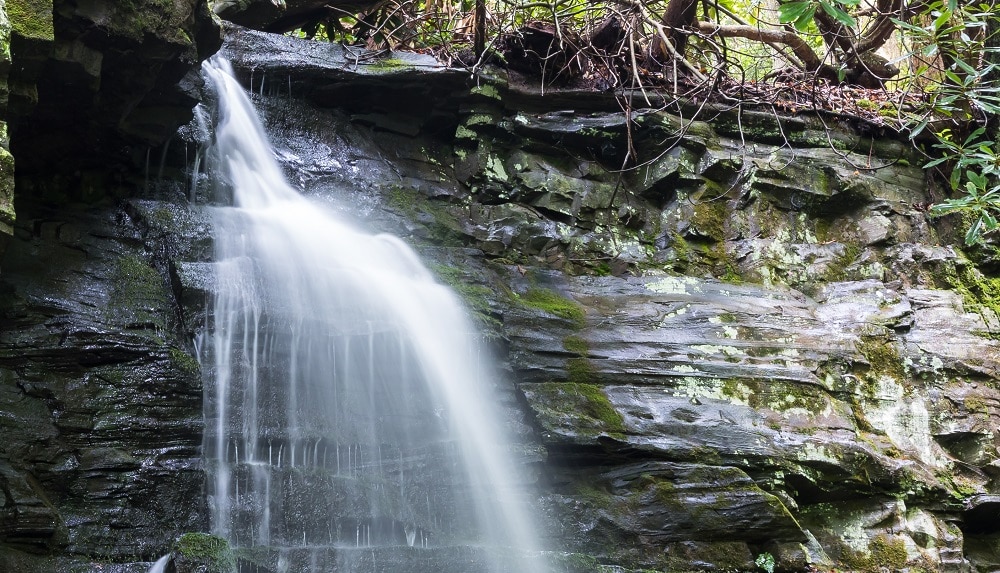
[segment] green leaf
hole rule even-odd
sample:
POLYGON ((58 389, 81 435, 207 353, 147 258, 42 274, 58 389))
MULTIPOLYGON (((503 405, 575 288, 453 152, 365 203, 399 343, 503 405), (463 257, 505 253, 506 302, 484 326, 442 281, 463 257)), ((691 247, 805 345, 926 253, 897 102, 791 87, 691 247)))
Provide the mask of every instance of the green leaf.
POLYGON ((929 124, 930 120, 929 118, 925 118, 919 122, 915 128, 910 132, 909 137, 911 139, 915 139, 929 124))
POLYGON ((801 32, 806 30, 812 19, 815 13, 816 5, 813 1, 794 1, 779 5, 779 22, 783 24, 791 23, 795 28, 801 32))
POLYGON ((856 27, 857 23, 855 19, 846 12, 824 0, 820 0, 819 4, 827 14, 834 18, 843 25, 850 27, 856 27))
POLYGON ((924 167, 925 169, 933 167, 945 162, 951 158, 949 157, 940 157, 925 164, 924 167))
POLYGON ((934 21, 932 25, 933 29, 937 31, 941 31, 941 29, 950 19, 954 10, 949 9, 942 12, 940 14, 934 21))
POLYGON ((999 227, 998 223, 996 219, 992 214, 985 210, 982 215, 983 225, 986 232, 994 231, 999 227))
POLYGON ((964 238, 965 243, 968 247, 979 242, 981 234, 981 230, 983 222, 982 217, 979 217, 970 227, 964 238))
POLYGON ((807 1, 795 0, 797 1, 787 2, 779 5, 779 22, 783 24, 793 23, 797 20, 812 6, 812 2, 807 1))

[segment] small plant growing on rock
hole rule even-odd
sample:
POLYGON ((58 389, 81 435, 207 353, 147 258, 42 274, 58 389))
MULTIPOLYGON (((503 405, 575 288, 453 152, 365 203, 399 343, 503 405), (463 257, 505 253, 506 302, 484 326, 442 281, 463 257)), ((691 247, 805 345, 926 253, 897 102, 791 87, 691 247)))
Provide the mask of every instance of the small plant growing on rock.
POLYGON ((767 573, 774 573, 776 563, 773 555, 768 552, 763 552, 757 556, 754 562, 758 568, 767 573))

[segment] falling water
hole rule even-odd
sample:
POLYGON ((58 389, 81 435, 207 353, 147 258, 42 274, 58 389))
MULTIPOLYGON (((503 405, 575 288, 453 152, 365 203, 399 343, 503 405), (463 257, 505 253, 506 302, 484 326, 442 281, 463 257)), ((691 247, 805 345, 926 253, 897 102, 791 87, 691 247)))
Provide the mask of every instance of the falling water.
POLYGON ((304 198, 287 184, 252 106, 225 61, 215 60, 205 67, 218 93, 219 107, 214 154, 235 206, 216 209, 217 294, 214 303, 211 352, 212 374, 208 381, 206 454, 210 463, 213 530, 237 546, 266 548, 278 554, 277 567, 289 571, 506 571, 527 573, 543 571, 531 558, 536 533, 494 412, 493 384, 480 362, 473 331, 453 293, 436 282, 408 247, 394 236, 365 234, 304 198), (456 563, 442 566, 443 554, 461 555, 456 563))
POLYGON ((166 567, 172 555, 168 554, 159 558, 150 568, 147 573, 163 573, 166 571, 166 567))

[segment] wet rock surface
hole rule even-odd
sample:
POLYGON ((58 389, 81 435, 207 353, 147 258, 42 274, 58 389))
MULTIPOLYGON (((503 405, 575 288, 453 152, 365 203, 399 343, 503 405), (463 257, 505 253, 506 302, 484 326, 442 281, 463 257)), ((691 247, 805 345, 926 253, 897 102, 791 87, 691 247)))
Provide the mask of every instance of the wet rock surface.
MULTIPOLYGON (((997 478, 1000 351, 996 267, 987 251, 962 252, 957 222, 927 219, 924 205, 932 199, 916 158, 903 143, 837 132, 829 141, 808 118, 781 119, 751 110, 709 111, 694 121, 680 110, 614 111, 614 98, 561 92, 549 97, 491 74, 470 82, 464 73, 434 69, 361 70, 365 54, 235 30, 227 50, 253 93, 290 180, 307 195, 377 231, 393 232, 419 249, 440 279, 456 288, 491 339, 509 384, 502 404, 528 476, 538 480, 546 546, 558 550, 566 571, 636 570, 753 570, 767 556, 781 569, 988 571, 1000 563, 997 478), (631 148, 638 168, 620 169, 631 148)), ((0 559, 5 571, 62 571, 98 556, 123 572, 168 551, 178 533, 206 528, 195 461, 200 437, 200 385, 188 359, 212 286, 210 219, 204 204, 216 201, 204 163, 191 162, 208 133, 193 123, 173 145, 152 152, 164 158, 164 179, 121 207, 55 209, 30 201, 3 263, 0 344, 0 423, 11 439, 0 445, 0 559)), ((253 562, 267 569, 278 565, 270 553, 253 562)), ((373 556, 403 562, 406 550, 373 556)), ((305 551, 290 556, 298 564, 315 558, 305 551)), ((449 550, 420 555, 433 564, 449 550)))
MULTIPOLYGON (((419 246, 443 280, 456 285, 484 326, 499 339, 497 348, 516 387, 512 427, 543 445, 546 458, 526 458, 546 491, 539 501, 551 546, 573 552, 593 569, 603 562, 628 568, 754 570, 756 560, 769 556, 785 571, 827 566, 860 571, 913 568, 940 571, 988 570, 996 560, 992 516, 1000 353, 994 287, 998 278, 954 244, 948 221, 930 222, 922 206, 932 199, 918 161, 903 143, 840 133, 828 140, 808 118, 782 120, 783 140, 774 116, 745 112, 743 140, 731 113, 713 112, 694 121, 661 111, 637 109, 631 117, 602 108, 599 97, 581 110, 569 92, 545 100, 498 77, 482 79, 432 109, 455 133, 435 131, 404 108, 367 113, 363 99, 339 104, 301 92, 308 104, 290 106, 286 91, 254 90, 292 180, 318 200, 419 246), (641 167, 620 171, 630 136, 641 167)), ((270 57, 238 60, 258 78, 271 74, 270 57)), ((279 75, 291 75, 293 101, 297 69, 276 62, 279 75)))
POLYGON ((13 573, 81 570, 103 564, 111 571, 144 571, 146 566, 131 564, 154 560, 180 532, 204 528, 206 518, 200 455, 201 433, 201 377, 187 336, 181 336, 183 320, 169 283, 165 260, 155 255, 155 238, 146 243, 142 231, 117 207, 53 211, 22 201, 15 235, 4 258, 0 326, 0 422, 4 439, 0 451, 0 569, 13 573))
POLYGON ((221 27, 211 15, 206 0, 95 2, 20 0, 8 4, 7 11, 15 27, 11 43, 12 68, 9 114, 12 153, 18 158, 18 174, 35 195, 52 194, 69 187, 75 197, 90 200, 104 195, 109 187, 143 166, 149 146, 160 145, 191 118, 191 110, 199 98, 200 62, 216 51, 221 43, 221 27))

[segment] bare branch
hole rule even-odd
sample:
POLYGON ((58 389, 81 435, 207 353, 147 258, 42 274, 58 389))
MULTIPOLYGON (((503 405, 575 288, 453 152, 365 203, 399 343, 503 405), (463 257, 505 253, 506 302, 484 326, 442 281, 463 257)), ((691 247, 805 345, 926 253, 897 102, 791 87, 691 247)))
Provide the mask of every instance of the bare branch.
POLYGON ((761 42, 782 44, 788 46, 805 67, 806 71, 821 73, 825 77, 834 71, 826 66, 812 48, 800 37, 794 33, 786 30, 765 29, 746 25, 718 25, 714 23, 700 21, 695 23, 695 28, 698 32, 707 36, 730 37, 738 37, 761 42))

